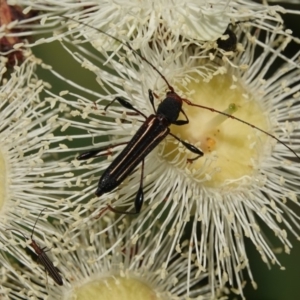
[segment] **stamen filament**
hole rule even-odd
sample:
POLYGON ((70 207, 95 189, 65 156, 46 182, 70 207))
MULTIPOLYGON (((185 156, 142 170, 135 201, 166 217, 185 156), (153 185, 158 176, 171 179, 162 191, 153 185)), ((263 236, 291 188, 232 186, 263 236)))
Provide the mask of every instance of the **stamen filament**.
MULTIPOLYGON (((214 129, 220 125, 229 118, 225 115, 217 114, 211 120, 207 122, 206 126, 206 130, 209 131, 213 129, 214 129)), ((237 111, 238 110, 238 106, 234 103, 230 103, 232 104, 229 104, 228 108, 223 111, 225 113, 231 115, 237 111)))

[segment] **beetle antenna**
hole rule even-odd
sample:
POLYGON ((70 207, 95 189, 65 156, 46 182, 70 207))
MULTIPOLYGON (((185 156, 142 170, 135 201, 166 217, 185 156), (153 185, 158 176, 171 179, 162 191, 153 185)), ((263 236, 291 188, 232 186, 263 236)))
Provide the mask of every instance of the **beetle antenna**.
POLYGON ((21 234, 22 236, 23 234, 24 239, 27 240, 29 239, 27 238, 26 237, 21 231, 20 231, 16 229, 10 228, 4 230, 6 231, 10 230, 8 231, 15 231, 21 234))
POLYGON ((132 47, 129 43, 125 42, 124 42, 120 39, 98 28, 94 27, 79 20, 78 20, 62 15, 61 17, 66 19, 69 20, 77 22, 80 24, 93 29, 113 39, 117 41, 121 44, 125 46, 130 50, 137 55, 144 61, 154 69, 161 77, 165 82, 167 84, 168 88, 171 92, 174 92, 174 89, 169 83, 165 76, 149 61, 140 53, 134 49, 132 47))
POLYGON ((193 106, 201 108, 215 112, 228 117, 229 118, 239 121, 269 136, 273 138, 278 142, 284 146, 289 150, 300 160, 300 158, 298 154, 290 147, 284 142, 280 140, 280 139, 266 131, 256 126, 237 117, 231 115, 227 113, 220 111, 216 109, 201 105, 192 103, 190 100, 186 99, 182 99, 184 102, 191 106, 193 106))
POLYGON ((39 220, 40 216, 44 210, 48 209, 47 208, 43 208, 39 214, 37 218, 33 227, 31 235, 31 239, 32 239, 35 228, 36 225, 38 220, 39 220))

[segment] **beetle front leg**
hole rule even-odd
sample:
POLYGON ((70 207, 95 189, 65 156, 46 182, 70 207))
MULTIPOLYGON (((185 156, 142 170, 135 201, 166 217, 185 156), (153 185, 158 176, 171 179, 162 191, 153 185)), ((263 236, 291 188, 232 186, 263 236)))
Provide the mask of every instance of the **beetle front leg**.
POLYGON ((179 110, 183 113, 186 119, 187 120, 177 120, 174 122, 172 123, 175 125, 180 126, 185 125, 189 123, 189 120, 186 114, 183 109, 179 110))
POLYGON ((155 113, 156 115, 156 109, 154 105, 154 99, 153 95, 156 95, 152 92, 153 91, 149 89, 148 92, 149 99, 155 113))
POLYGON ((104 109, 104 111, 106 111, 108 107, 114 103, 116 101, 117 101, 124 107, 130 110, 132 110, 143 116, 146 120, 147 116, 137 109, 131 104, 127 101, 120 97, 118 97, 114 98, 109 104, 108 103, 104 109))

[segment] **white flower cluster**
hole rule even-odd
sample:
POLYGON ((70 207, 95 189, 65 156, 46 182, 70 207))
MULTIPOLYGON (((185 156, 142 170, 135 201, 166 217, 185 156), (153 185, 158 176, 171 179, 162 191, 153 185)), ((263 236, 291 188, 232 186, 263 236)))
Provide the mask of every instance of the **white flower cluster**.
POLYGON ((283 269, 276 255, 278 249, 290 253, 293 240, 299 239, 300 219, 298 179, 300 174, 300 121, 300 65, 299 38, 284 25, 283 16, 298 16, 299 10, 247 0, 133 1, 118 0, 68 1, 1 0, 0 17, 0 142, 0 206, 2 219, 0 223, 1 299, 226 299, 231 292, 246 297, 245 285, 248 280, 256 288, 249 251, 253 244, 266 265, 277 264, 283 269), (94 85, 88 78, 96 78, 94 85))

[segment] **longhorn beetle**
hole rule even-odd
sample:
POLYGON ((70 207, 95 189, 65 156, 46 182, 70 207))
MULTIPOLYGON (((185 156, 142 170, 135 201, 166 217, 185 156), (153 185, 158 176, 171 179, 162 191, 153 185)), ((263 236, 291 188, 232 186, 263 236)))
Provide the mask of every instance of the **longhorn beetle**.
MULTIPOLYGON (((98 183, 98 187, 95 193, 98 197, 113 190, 121 184, 125 179, 140 163, 142 164, 141 173, 140 185, 135 198, 135 212, 126 212, 117 210, 108 205, 107 208, 114 212, 128 214, 136 214, 140 212, 144 200, 143 187, 144 159, 169 133, 189 150, 198 156, 188 160, 190 162, 195 160, 204 155, 203 152, 194 146, 182 140, 170 132, 169 126, 172 124, 181 126, 189 123, 189 120, 182 108, 182 103, 212 111, 236 120, 256 129, 273 138, 293 152, 296 157, 300 159, 294 150, 273 135, 243 120, 221 111, 206 106, 195 104, 188 100, 180 97, 174 90, 164 75, 149 61, 140 53, 132 48, 130 44, 123 41, 103 31, 81 21, 75 20, 69 17, 61 16, 64 18, 93 29, 113 39, 121 44, 138 56, 155 70, 165 82, 168 88, 165 99, 161 102, 156 110, 154 106, 154 101, 153 92, 149 89, 149 99, 155 113, 148 117, 134 107, 127 101, 119 97, 117 97, 105 107, 104 111, 113 103, 117 101, 124 107, 141 115, 145 118, 144 122, 132 138, 121 152, 104 172, 101 176, 98 183), (185 120, 178 120, 180 112, 184 114, 185 120)), ((101 156, 100 152, 109 147, 101 148, 90 150, 81 154, 76 158, 79 160, 86 160, 93 157, 101 156)), ((112 145, 111 147, 122 145, 127 143, 112 145)))
MULTIPOLYGON (((31 239, 30 245, 34 250, 38 258, 39 262, 43 265, 45 269, 56 283, 61 286, 63 285, 62 277, 60 276, 59 271, 53 264, 51 260, 49 258, 46 253, 48 250, 45 251, 46 247, 42 248, 40 248, 40 247, 33 238, 34 230, 37 222, 41 215, 43 211, 47 209, 48 208, 43 208, 38 216, 33 227, 30 239, 31 239)), ((25 240, 29 240, 28 239, 21 231, 14 229, 6 229, 6 231, 9 230, 18 232, 23 236, 25 240)))

